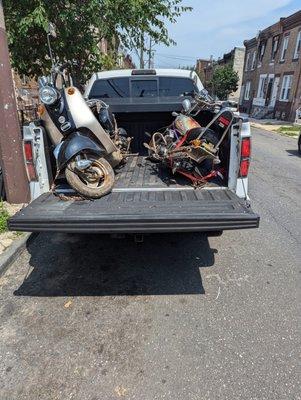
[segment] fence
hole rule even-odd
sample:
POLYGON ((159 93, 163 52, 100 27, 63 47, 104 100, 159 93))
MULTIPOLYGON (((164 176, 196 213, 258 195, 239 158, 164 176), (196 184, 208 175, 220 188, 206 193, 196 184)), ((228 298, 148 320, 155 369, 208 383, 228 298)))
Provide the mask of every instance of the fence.
POLYGON ((32 105, 24 107, 24 108, 18 110, 20 125, 23 126, 23 125, 32 121, 38 118, 38 115, 37 110, 38 106, 36 104, 32 104, 32 105))

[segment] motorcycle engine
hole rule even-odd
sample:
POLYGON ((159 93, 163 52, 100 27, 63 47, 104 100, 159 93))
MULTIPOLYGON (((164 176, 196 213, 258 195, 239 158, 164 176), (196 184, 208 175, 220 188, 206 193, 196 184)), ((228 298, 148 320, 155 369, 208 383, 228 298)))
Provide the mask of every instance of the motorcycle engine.
POLYGON ((127 133, 125 129, 123 128, 118 128, 118 131, 116 143, 119 148, 123 151, 127 151, 129 146, 129 141, 130 141, 127 133))

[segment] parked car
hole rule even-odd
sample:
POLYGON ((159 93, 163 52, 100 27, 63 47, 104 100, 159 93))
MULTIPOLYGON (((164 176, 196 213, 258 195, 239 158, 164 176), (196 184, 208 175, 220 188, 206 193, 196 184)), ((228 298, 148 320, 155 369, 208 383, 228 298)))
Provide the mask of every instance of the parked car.
POLYGON ((225 108, 229 109, 234 112, 237 112, 238 110, 238 103, 234 101, 228 100, 226 101, 222 101, 221 104, 223 108, 225 108))
MULTIPOLYGON (((97 98, 105 101, 113 112, 118 124, 126 129, 132 140, 132 154, 125 165, 117 171, 115 185, 111 193, 104 197, 93 201, 64 201, 50 190, 55 170, 55 164, 50 145, 42 125, 37 121, 24 127, 23 136, 24 151, 32 202, 9 220, 10 229, 18 231, 44 231, 94 233, 140 233, 204 231, 218 234, 227 229, 257 228, 259 224, 259 216, 251 210, 248 192, 248 176, 251 153, 251 132, 248 120, 235 115, 229 133, 220 148, 220 161, 226 177, 222 184, 210 184, 202 188, 193 188, 186 180, 172 179, 166 170, 148 160, 145 145, 150 139, 150 134, 163 127, 170 125, 173 120, 172 112, 180 112, 183 99, 203 90, 203 85, 195 72, 186 70, 157 69, 153 70, 120 70, 95 73, 90 79, 85 92, 85 99, 97 98)), ((55 189, 59 193, 72 196, 72 192, 65 181, 55 189)), ((205 123, 206 116, 203 112, 201 124, 205 123)))

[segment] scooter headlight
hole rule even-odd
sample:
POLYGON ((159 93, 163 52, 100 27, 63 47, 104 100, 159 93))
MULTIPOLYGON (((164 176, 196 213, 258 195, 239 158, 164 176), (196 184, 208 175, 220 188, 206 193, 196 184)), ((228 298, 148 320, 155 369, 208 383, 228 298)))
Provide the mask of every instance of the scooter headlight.
POLYGON ((43 86, 39 91, 39 95, 40 99, 43 103, 47 105, 51 105, 55 103, 58 99, 58 93, 56 89, 50 86, 43 86))

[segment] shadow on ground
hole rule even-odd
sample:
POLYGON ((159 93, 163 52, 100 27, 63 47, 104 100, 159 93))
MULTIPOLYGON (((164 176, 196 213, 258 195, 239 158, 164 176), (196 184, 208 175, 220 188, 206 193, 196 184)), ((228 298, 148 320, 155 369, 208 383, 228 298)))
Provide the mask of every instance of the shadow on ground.
POLYGON ((294 150, 286 150, 286 151, 290 156, 294 156, 301 157, 297 149, 292 149, 294 150))
POLYGON ((38 236, 33 242, 28 244, 27 249, 31 256, 30 261, 30 271, 19 288, 14 293, 18 296, 101 296, 146 295, 195 294, 205 294, 199 268, 213 266, 215 250, 210 248, 207 236, 199 234, 158 234, 145 237, 145 243, 136 244, 132 237, 121 239, 113 239, 107 236, 101 235, 51 234, 45 233, 38 236))

